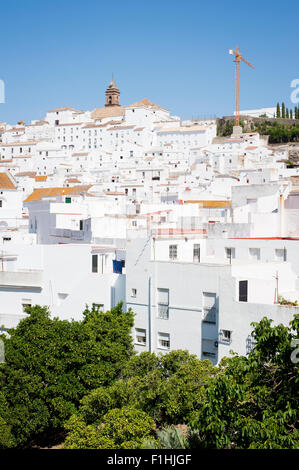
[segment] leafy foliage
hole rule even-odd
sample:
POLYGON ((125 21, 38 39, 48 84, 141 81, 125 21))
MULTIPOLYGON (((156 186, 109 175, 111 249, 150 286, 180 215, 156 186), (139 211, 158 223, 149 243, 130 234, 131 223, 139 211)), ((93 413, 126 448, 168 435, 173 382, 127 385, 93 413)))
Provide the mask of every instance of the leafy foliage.
POLYGON ((113 409, 104 415, 100 425, 86 425, 83 419, 77 416, 72 416, 66 426, 69 432, 68 436, 63 448, 69 449, 92 448, 96 449, 119 448, 136 448, 141 447, 143 441, 149 437, 154 429, 155 425, 154 420, 144 412, 130 407, 126 407, 119 409, 113 409))
MULTIPOLYGON (((269 143, 276 143, 299 142, 299 125, 296 123, 288 124, 282 124, 274 120, 270 120, 265 118, 261 121, 257 121, 251 122, 250 131, 257 132, 262 135, 269 135, 269 143)), ((222 136, 230 136, 232 133, 234 122, 233 120, 226 120, 225 122, 218 125, 217 135, 222 136)), ((244 122, 240 122, 240 125, 244 127, 244 122)))
POLYGON ((145 352, 136 357, 132 357, 124 369, 121 378, 108 387, 100 387, 92 391, 82 399, 79 411, 85 421, 89 424, 93 423, 100 424, 104 414, 113 408, 120 408, 126 406, 131 406, 144 411, 154 418, 157 425, 182 423, 189 419, 195 411, 200 407, 205 395, 205 391, 211 379, 215 374, 217 370, 208 360, 202 361, 185 351, 178 350, 159 356, 145 352))
POLYGON ((182 431, 179 430, 178 427, 171 425, 173 426, 165 427, 156 431, 156 439, 145 439, 142 444, 142 447, 146 449, 185 449, 189 448, 188 440, 182 431))
POLYGON ((206 402, 191 422, 192 427, 200 430, 199 436, 203 447, 226 448, 298 448, 299 436, 298 427, 298 365, 291 361, 292 345, 294 338, 298 338, 299 328, 299 319, 296 315, 289 328, 282 325, 272 327, 269 319, 263 318, 260 323, 256 323, 253 335, 257 343, 254 349, 248 357, 236 356, 224 359, 220 365, 222 372, 214 378, 206 394, 206 402))
POLYGON ((109 385, 116 379, 128 358, 133 354, 132 338, 130 334, 133 323, 133 316, 131 312, 124 314, 121 303, 112 310, 104 313, 99 311, 95 306, 90 310, 86 308, 83 321, 64 321, 56 318, 51 319, 47 308, 36 306, 27 310, 28 318, 22 320, 16 328, 9 331, 10 337, 4 337, 6 362, 0 365, 0 377, 1 391, 6 403, 5 412, 0 400, 0 416, 11 429, 17 445, 24 444, 29 440, 50 429, 59 429, 71 415, 75 413, 80 400, 87 392, 96 387, 109 385))

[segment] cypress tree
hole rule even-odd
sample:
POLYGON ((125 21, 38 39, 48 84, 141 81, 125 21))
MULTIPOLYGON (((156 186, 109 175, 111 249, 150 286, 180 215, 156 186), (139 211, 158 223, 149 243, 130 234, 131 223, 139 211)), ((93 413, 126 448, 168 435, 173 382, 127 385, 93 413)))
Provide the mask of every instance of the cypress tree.
POLYGON ((279 118, 280 118, 280 106, 278 101, 276 108, 276 117, 279 118))
POLYGON ((290 109, 286 108, 286 118, 289 119, 289 110, 290 109))
POLYGON ((293 112, 291 108, 290 111, 290 119, 293 119, 293 112))
POLYGON ((283 118, 287 117, 285 115, 285 105, 283 101, 282 104, 282 111, 281 109, 282 113, 281 111, 281 117, 283 118))

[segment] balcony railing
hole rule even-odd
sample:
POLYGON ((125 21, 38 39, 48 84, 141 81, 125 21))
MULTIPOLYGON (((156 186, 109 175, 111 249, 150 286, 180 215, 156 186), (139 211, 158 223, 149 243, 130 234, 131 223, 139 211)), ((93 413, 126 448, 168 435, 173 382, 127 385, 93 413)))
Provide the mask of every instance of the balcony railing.
POLYGON ((83 240, 84 238, 84 231, 67 229, 59 229, 55 228, 57 229, 52 229, 50 233, 52 235, 50 236, 58 237, 67 238, 75 240, 83 240))

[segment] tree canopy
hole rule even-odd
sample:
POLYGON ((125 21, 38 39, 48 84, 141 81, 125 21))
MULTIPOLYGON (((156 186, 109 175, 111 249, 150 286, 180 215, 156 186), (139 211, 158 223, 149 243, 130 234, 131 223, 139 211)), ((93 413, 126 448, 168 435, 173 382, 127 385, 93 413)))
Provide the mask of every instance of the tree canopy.
POLYGON ((109 311, 104 313, 94 306, 90 309, 86 308, 82 321, 71 321, 51 319, 47 308, 37 306, 27 309, 29 316, 21 321, 15 329, 9 330, 10 338, 3 335, 6 362, 0 365, 0 377, 2 404, 0 398, 0 416, 7 427, 18 445, 24 444, 42 433, 51 429, 58 430, 75 411, 82 397, 95 387, 110 385, 118 376, 124 365, 133 352, 131 330, 133 323, 133 312, 123 313, 121 304, 109 311))
POLYGON ((4 337, 6 362, 0 365, 0 448, 30 446, 43 436, 61 433, 60 442, 64 439, 64 449, 157 448, 299 448, 298 413, 298 371, 299 353, 293 349, 299 338, 299 315, 295 316, 289 326, 275 325, 266 317, 253 325, 254 348, 246 357, 231 353, 231 357, 224 358, 216 368, 209 360, 202 360, 184 350, 172 351, 166 354, 143 353, 134 355, 131 332, 134 316, 132 312, 124 313, 120 304, 112 310, 104 313, 95 306, 85 309, 82 321, 51 319, 47 308, 35 306, 28 310, 29 315, 16 328, 9 331, 10 337, 4 337))
POLYGON ((253 335, 257 344, 248 357, 236 356, 224 359, 219 366, 222 372, 213 379, 207 391, 205 403, 190 424, 195 429, 199 429, 200 442, 202 447, 228 448, 261 448, 265 449, 280 448, 298 448, 299 444, 298 417, 298 393, 299 389, 298 364, 292 361, 294 339, 299 337, 299 319, 298 314, 291 323, 289 328, 283 325, 271 326, 271 320, 264 318, 258 323, 254 324, 253 335))

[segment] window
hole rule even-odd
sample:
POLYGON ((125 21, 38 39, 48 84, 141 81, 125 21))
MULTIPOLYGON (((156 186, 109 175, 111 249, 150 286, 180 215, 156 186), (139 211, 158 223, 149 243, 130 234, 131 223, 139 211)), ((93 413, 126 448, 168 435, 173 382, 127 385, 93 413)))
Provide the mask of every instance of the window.
POLYGON ((275 259, 278 261, 286 261, 287 259, 287 251, 284 247, 284 249, 275 249, 275 259))
POLYGON ((93 254, 92 257, 92 271, 93 273, 97 273, 98 271, 98 256, 97 254, 93 254))
POLYGON ((0 209, 2 206, 3 201, 1 199, 0 201, 0 209))
POLYGON ((27 307, 31 307, 32 305, 31 300, 23 300, 22 303, 22 309, 25 314, 26 312, 27 307))
POLYGON ((169 350, 170 348, 170 334, 166 333, 159 332, 158 335, 158 348, 163 349, 169 350))
POLYGON ((71 203, 71 197, 66 197, 65 199, 65 203, 71 203))
POLYGON ((247 302, 248 285, 248 281, 246 280, 242 280, 244 281, 239 281, 239 301, 242 302, 247 302))
POLYGON ((79 225, 79 230, 82 231, 83 229, 83 220, 80 220, 79 225))
POLYGON ((256 260, 260 260, 260 249, 258 248, 249 248, 249 255, 250 259, 256 260))
POLYGON ((193 260, 195 263, 199 263, 200 261, 200 244, 194 244, 193 247, 193 260))
POLYGON ((225 254, 226 258, 230 259, 234 259, 235 257, 235 248, 230 247, 226 247, 225 250, 225 254))
POLYGON ((163 319, 169 319, 169 289, 158 288, 158 318, 163 319))
POLYGON ((232 339, 232 331, 230 330, 226 330, 222 329, 221 331, 220 329, 220 341, 224 343, 230 344, 232 339))
POLYGON ((136 288, 132 288, 131 291, 131 297, 134 297, 134 299, 137 295, 137 289, 136 288))
POLYGON ((103 311, 104 307, 104 304, 101 304, 93 303, 92 306, 97 309, 101 311, 103 311))
POLYGON ((145 329, 137 328, 135 330, 135 336, 136 340, 135 340, 137 344, 142 345, 146 345, 146 331, 145 329))
POLYGON ((170 245, 169 248, 169 258, 173 260, 176 259, 177 259, 177 245, 170 245))

